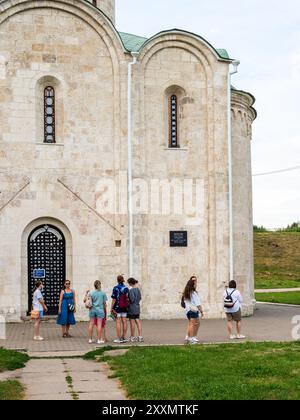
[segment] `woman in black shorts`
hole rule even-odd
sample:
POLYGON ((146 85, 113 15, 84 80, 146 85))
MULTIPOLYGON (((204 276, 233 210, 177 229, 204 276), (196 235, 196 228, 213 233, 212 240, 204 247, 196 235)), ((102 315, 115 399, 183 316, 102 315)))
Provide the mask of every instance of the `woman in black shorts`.
POLYGON ((144 340, 142 334, 142 327, 140 319, 140 310, 141 292, 138 285, 138 281, 133 278, 129 278, 128 283, 130 287, 129 296, 129 302, 130 302, 128 310, 128 317, 130 321, 131 334, 130 341, 133 342, 143 342, 144 340), (137 327, 138 335, 136 338, 135 333, 136 327, 137 327))

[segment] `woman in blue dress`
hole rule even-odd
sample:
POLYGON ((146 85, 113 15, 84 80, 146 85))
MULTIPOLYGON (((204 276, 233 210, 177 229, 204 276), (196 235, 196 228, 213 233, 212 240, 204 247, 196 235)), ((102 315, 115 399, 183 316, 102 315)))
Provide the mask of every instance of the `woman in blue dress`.
POLYGON ((75 316, 74 315, 76 311, 76 298, 75 291, 71 289, 71 282, 67 279, 64 285, 64 289, 61 291, 59 305, 59 313, 57 321, 57 324, 62 326, 62 338, 70 338, 71 336, 69 332, 70 326, 76 324, 75 316))

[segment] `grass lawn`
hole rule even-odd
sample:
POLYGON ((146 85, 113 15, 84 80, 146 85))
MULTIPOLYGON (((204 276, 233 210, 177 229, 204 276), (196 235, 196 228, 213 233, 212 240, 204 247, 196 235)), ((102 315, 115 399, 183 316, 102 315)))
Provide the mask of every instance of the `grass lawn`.
POLYGON ((201 346, 145 347, 144 348, 134 347, 124 356, 109 359, 109 363, 115 373, 120 379, 128 393, 129 398, 137 400, 174 400, 178 399, 189 400, 201 400, 205 399, 222 400, 259 400, 300 399, 300 342, 291 343, 255 343, 201 346))
MULTIPOLYGON (((29 358, 26 354, 14 351, 7 350, 0 347, 0 372, 11 371, 18 369, 23 368, 29 359, 29 358)), ((22 400, 24 396, 24 390, 22 385, 18 381, 12 380, 6 381, 0 381, 0 401, 7 400, 22 400)))
POLYGON ((254 233, 254 250, 255 272, 255 287, 259 289, 291 288, 300 287, 300 232, 268 232, 266 233, 254 233))
POLYGON ((0 372, 16 370, 16 369, 23 368, 29 359, 28 355, 19 352, 7 350, 2 348, 0 348, 0 372))
POLYGON ((24 397, 24 390, 21 384, 17 381, 2 381, 4 382, 0 382, 0 401, 9 400, 22 400, 24 397))
POLYGON ((278 303, 287 304, 300 305, 300 292, 289 292, 279 293, 275 292, 277 293, 256 293, 256 300, 262 302, 278 303))

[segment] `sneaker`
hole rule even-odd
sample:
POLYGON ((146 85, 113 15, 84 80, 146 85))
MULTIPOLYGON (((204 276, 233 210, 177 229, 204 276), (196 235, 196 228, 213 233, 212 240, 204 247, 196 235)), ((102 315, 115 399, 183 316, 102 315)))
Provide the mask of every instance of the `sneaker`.
POLYGON ((145 342, 144 341, 144 338, 141 336, 138 337, 138 342, 141 343, 145 342))
POLYGON ((199 339, 198 341, 197 337, 192 337, 192 340, 196 342, 197 343, 199 343, 199 339))
POLYGON ((137 338, 137 337, 132 336, 128 339, 130 340, 128 341, 133 343, 138 341, 137 338))
POLYGON ((34 337, 34 340, 37 341, 44 341, 44 338, 40 337, 41 336, 38 336, 34 337))
POLYGON ((122 338, 121 341, 122 343, 126 343, 130 341, 131 340, 125 339, 127 338, 122 338))
POLYGON ((98 340, 97 343, 99 345, 105 344, 105 341, 101 340, 98 340))
POLYGON ((230 335, 230 340, 234 340, 238 337, 237 336, 233 335, 230 335))
POLYGON ((93 344, 93 340, 91 339, 90 338, 88 343, 90 344, 93 344))
POLYGON ((246 339, 246 336, 242 335, 237 335, 238 336, 235 338, 239 339, 243 339, 241 340, 246 339))
POLYGON ((116 344, 121 344, 124 342, 120 339, 115 339, 113 342, 116 344))

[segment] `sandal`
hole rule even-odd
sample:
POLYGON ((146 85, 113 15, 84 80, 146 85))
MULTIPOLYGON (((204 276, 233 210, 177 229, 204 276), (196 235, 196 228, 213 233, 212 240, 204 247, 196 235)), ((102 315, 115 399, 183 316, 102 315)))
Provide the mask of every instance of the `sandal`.
POLYGON ((67 334, 65 334, 67 333, 63 334, 62 338, 67 338, 67 334))

